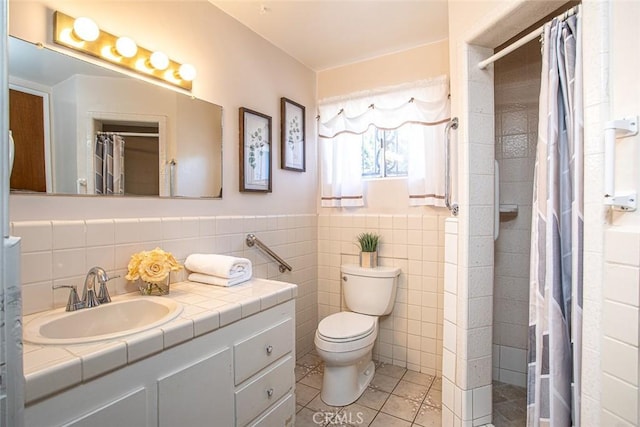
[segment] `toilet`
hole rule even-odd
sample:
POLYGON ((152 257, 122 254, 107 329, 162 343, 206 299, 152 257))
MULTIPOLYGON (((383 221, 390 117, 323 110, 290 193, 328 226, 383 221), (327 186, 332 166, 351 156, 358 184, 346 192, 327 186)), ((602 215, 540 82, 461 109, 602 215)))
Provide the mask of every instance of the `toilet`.
POLYGON ((341 276, 345 304, 351 310, 332 314, 323 319, 319 324, 315 336, 315 344, 317 352, 325 364, 321 394, 321 398, 327 405, 342 406, 350 404, 360 397, 374 376, 375 368, 372 358, 372 351, 378 332, 378 317, 391 313, 394 305, 400 269, 395 267, 362 268, 357 265, 342 265, 341 276))

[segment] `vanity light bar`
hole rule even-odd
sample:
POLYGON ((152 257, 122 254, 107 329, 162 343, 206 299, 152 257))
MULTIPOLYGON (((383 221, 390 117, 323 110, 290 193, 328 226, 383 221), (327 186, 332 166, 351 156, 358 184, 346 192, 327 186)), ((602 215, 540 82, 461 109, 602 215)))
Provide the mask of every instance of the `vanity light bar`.
POLYGON ((88 54, 124 68, 134 71, 143 75, 152 77, 190 91, 192 87, 192 81, 195 77, 195 68, 189 64, 181 64, 170 59, 164 54, 160 52, 153 52, 137 45, 133 40, 127 37, 118 37, 100 29, 93 21, 88 18, 82 17, 77 19, 56 10, 54 14, 54 42, 58 44, 77 51, 88 54), (167 60, 162 63, 163 67, 156 68, 157 60, 152 61, 153 54, 155 60, 159 56, 167 60))

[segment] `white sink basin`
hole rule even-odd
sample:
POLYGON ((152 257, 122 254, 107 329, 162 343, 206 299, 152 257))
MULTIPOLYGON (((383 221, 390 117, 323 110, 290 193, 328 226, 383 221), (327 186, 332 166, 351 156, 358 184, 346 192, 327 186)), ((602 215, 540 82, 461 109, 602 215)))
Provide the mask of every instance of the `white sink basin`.
POLYGON ((67 313, 64 308, 52 311, 51 313, 36 317, 25 324, 23 336, 25 341, 37 344, 79 344, 112 339, 140 332, 157 327, 177 317, 182 311, 182 305, 173 300, 161 297, 140 297, 117 300, 96 307, 83 309, 67 313))

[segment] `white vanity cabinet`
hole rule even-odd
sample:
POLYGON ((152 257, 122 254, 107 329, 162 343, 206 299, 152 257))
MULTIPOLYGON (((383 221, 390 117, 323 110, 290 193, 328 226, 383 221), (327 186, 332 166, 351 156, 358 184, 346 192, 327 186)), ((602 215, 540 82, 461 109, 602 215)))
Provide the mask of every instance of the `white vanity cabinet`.
POLYGON ((293 426, 295 410, 294 385, 295 381, 294 368, 295 310, 294 301, 290 300, 191 340, 44 399, 30 404, 25 408, 25 425, 30 427, 67 425, 76 427, 149 426, 167 427, 238 426, 293 426))

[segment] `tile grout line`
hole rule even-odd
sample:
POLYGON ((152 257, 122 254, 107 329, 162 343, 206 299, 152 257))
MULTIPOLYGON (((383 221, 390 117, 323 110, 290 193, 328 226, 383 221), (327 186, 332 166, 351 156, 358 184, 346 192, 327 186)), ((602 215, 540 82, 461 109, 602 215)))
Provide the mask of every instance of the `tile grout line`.
MULTIPOLYGON (((437 378, 428 374, 424 374, 433 378, 425 385, 405 379, 410 370, 403 367, 404 371, 401 377, 397 378, 391 375, 384 374, 377 371, 377 374, 389 377, 398 380, 389 393, 376 387, 367 386, 367 389, 376 390, 389 394, 382 403, 379 409, 372 408, 366 405, 359 404, 357 399, 353 404, 359 405, 376 412, 371 422, 372 424, 378 417, 382 413, 386 416, 392 417, 402 421, 410 423, 411 426, 421 426, 415 422, 424 404, 437 410, 439 408, 426 402, 429 393, 433 388, 437 378), (382 411, 382 409, 389 400, 392 395, 398 398, 402 398, 411 402, 417 405, 417 409, 410 422, 405 419, 382 411), (424 387, 423 391, 424 395, 418 401, 408 396, 401 396, 394 393, 397 389, 402 381, 418 386, 424 387)), ((308 405, 319 396, 322 391, 313 386, 301 382, 311 374, 322 374, 318 369, 322 364, 322 361, 312 364, 296 364, 308 371, 295 383, 314 389, 316 393, 311 400, 304 405, 300 405, 300 410, 305 409, 316 411, 308 405)), ((331 407, 336 416, 346 410, 347 406, 331 407)), ((333 425, 330 420, 322 426, 327 427, 333 425)), ((418 371, 411 371, 418 373, 418 371)))

